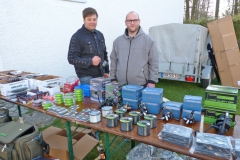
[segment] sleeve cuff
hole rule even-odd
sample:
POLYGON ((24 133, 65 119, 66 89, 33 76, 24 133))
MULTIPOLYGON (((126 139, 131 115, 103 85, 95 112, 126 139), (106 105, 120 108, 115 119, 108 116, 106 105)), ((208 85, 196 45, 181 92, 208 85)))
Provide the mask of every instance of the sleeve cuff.
POLYGON ((156 82, 151 80, 148 80, 148 83, 155 84, 156 84, 156 82))

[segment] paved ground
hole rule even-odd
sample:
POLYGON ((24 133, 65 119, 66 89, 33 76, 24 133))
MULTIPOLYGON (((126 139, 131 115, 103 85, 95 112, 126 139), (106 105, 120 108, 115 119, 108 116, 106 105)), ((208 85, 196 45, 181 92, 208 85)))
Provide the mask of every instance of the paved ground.
MULTIPOLYGON (((38 126, 38 127, 42 127, 51 124, 55 118, 55 117, 50 116, 37 111, 32 110, 25 107, 21 107, 21 111, 23 118, 24 123, 25 123, 38 126)), ((11 103, 1 100, 0 101, 0 107, 7 107, 9 109, 10 115, 15 121, 19 121, 18 106, 12 103, 11 103)))

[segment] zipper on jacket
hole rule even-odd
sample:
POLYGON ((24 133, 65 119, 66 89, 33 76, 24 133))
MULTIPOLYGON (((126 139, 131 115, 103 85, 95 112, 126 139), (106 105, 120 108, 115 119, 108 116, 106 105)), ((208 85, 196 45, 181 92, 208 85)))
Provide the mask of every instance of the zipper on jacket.
POLYGON ((130 39, 129 53, 128 56, 127 64, 126 77, 126 84, 128 84, 127 76, 128 72, 128 65, 130 53, 131 45, 132 40, 134 37, 130 39))

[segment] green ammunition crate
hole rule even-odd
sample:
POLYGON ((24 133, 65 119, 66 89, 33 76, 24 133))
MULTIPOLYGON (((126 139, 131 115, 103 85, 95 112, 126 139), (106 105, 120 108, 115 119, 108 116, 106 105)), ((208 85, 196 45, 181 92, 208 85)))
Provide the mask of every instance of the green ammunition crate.
POLYGON ((218 109, 233 111, 235 111, 237 106, 238 88, 226 86, 213 85, 209 85, 206 89, 205 92, 205 96, 204 107, 205 109, 205 106, 218 109))
MULTIPOLYGON (((224 114, 225 116, 226 111, 220 110, 214 110, 207 108, 208 109, 204 109, 204 123, 211 124, 215 123, 219 115, 224 114)), ((230 124, 232 128, 234 127, 235 123, 235 112, 233 112, 229 111, 229 116, 231 119, 231 124, 230 124)))

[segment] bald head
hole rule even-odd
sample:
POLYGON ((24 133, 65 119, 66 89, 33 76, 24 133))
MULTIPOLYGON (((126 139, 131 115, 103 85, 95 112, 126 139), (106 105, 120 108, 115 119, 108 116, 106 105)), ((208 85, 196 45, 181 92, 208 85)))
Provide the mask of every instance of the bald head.
POLYGON ((139 20, 139 16, 136 12, 132 11, 130 12, 126 15, 126 21, 128 19, 129 15, 136 15, 139 20))

